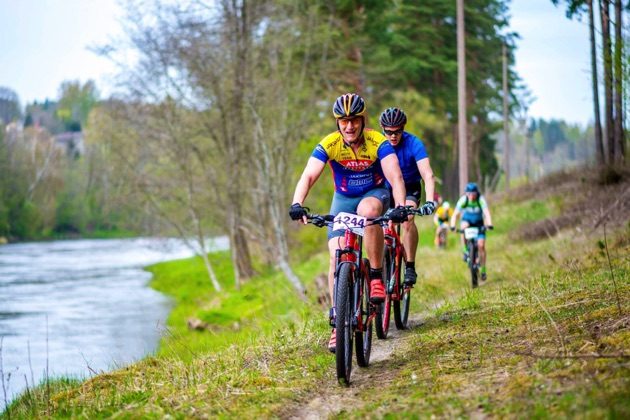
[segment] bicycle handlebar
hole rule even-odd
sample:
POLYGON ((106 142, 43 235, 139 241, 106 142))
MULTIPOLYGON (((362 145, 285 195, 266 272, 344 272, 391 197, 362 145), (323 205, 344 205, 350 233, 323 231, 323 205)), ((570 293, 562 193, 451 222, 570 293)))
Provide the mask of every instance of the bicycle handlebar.
MULTIPOLYGON (((308 214, 306 215, 308 222, 318 227, 322 227, 332 225, 334 222, 335 215, 329 214, 322 215, 316 214, 308 214)), ((367 218, 367 221, 370 222, 370 225, 385 224, 392 220, 390 217, 384 215, 374 218, 367 218)), ((420 208, 415 208, 409 205, 405 207, 407 215, 415 214, 413 215, 426 216, 422 213, 420 208)))
MULTIPOLYGON (((493 230, 494 225, 482 225, 484 226, 480 226, 479 229, 480 233, 483 233, 487 231, 488 230, 493 230)), ((455 230, 459 233, 464 233, 465 229, 462 229, 458 228, 455 230)))

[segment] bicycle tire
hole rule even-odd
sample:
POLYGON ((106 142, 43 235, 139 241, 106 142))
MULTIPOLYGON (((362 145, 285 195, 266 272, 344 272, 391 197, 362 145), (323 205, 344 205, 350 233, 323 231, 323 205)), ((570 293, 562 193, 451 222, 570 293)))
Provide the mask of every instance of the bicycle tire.
POLYGON ((477 256, 477 244, 470 240, 469 247, 469 268, 470 268, 472 288, 478 288, 478 266, 476 262, 477 256))
POLYGON ((394 315, 394 319, 397 330, 403 330, 407 328, 410 305, 410 301, 411 287, 405 287, 401 280, 401 273, 403 273, 406 267, 406 256, 401 255, 399 264, 399 268, 396 274, 396 286, 398 290, 399 300, 393 300, 394 315))
POLYGON ((352 367, 352 347, 353 343, 352 324, 352 276, 354 275, 352 263, 343 263, 339 270, 336 286, 336 300, 335 304, 336 312, 336 350, 335 355, 336 359, 337 377, 339 382, 347 386, 350 382, 350 378, 352 367))
POLYGON ((446 231, 445 233, 444 229, 441 229, 438 235, 438 240, 439 246, 441 249, 445 249, 446 247, 446 231))
POLYGON ((372 340, 372 320, 370 320, 370 314, 371 306, 369 300, 368 286, 369 278, 369 263, 367 259, 364 259, 363 269, 360 275, 360 279, 355 283, 354 287, 355 291, 354 296, 358 296, 357 307, 357 312, 361 318, 362 331, 357 328, 355 331, 355 347, 357 363, 360 367, 368 367, 370 359, 372 340))
POLYGON ((395 270, 392 257, 393 252, 390 246, 386 246, 384 251, 383 272, 383 277, 386 295, 384 302, 380 303, 375 318, 375 326, 376 334, 379 339, 383 339, 387 338, 389 329, 391 309, 391 301, 392 303, 391 295, 396 284, 390 286, 390 283, 394 276, 395 270))

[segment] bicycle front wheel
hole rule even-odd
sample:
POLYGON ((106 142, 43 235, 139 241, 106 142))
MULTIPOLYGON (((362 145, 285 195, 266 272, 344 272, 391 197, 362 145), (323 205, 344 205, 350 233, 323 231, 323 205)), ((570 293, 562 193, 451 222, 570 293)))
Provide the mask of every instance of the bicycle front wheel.
POLYGON ((478 265, 476 261, 478 252, 477 248, 477 244, 471 241, 468 248, 470 253, 469 258, 469 264, 471 276, 472 287, 474 288, 478 287, 478 265))
POLYGON ((443 249, 446 248, 447 237, 446 236, 446 231, 443 229, 441 229, 439 233, 439 247, 443 249))
POLYGON ((383 272, 383 277, 386 295, 385 300, 379 306, 376 313, 375 327, 377 336, 380 339, 385 339, 388 334, 390 321, 391 307, 391 295, 395 286, 395 269, 392 249, 390 246, 386 246, 384 251, 383 272))
POLYGON ((355 345, 357 364, 361 367, 368 367, 371 353, 372 337, 372 321, 370 318, 370 313, 372 307, 369 301, 368 285, 369 279, 369 263, 367 259, 364 259, 363 269, 361 273, 360 278, 354 285, 357 307, 356 312, 360 318, 359 321, 360 328, 357 328, 355 332, 355 345))
POLYGON ((396 287, 398 290, 398 295, 399 299, 393 301, 394 315, 394 319, 397 329, 402 330, 407 328, 410 305, 410 300, 411 288, 404 285, 401 281, 401 273, 405 271, 406 265, 406 259, 404 255, 400 255, 399 260, 398 269, 396 273, 396 287))
POLYGON ((340 383, 349 386, 352 367, 352 347, 353 343, 352 320, 352 281, 354 273, 352 263, 344 263, 340 268, 336 284, 336 300, 335 304, 336 314, 336 360, 337 376, 340 383))

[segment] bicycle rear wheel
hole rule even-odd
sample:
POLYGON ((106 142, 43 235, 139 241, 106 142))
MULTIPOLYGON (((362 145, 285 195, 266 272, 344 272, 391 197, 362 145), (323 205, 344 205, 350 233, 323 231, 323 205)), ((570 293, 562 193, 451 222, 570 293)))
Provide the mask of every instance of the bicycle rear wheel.
POLYGON ((350 382, 350 378, 352 367, 352 344, 353 339, 352 326, 352 279, 354 274, 352 268, 352 263, 343 263, 339 271, 336 286, 336 300, 335 304, 336 312, 336 361, 337 375, 339 382, 347 386, 350 382))
POLYGON ((358 316, 361 317, 360 321, 361 329, 357 328, 355 331, 355 347, 357 363, 360 367, 368 367, 371 353, 372 337, 372 321, 370 317, 371 306, 369 300, 368 286, 369 280, 369 263, 367 259, 364 259, 363 269, 360 275, 360 279, 354 284, 354 295, 356 299, 358 316))
POLYGON ((399 299, 393 301, 394 315, 394 319, 397 329, 402 330, 407 328, 410 303, 411 288, 404 285, 401 281, 401 273, 405 272, 406 264, 406 256, 401 255, 398 266, 400 266, 396 274, 396 287, 398 291, 398 295, 399 299))
POLYGON ((395 278, 394 280, 395 271, 392 248, 390 246, 386 246, 384 251, 383 272, 383 277, 386 295, 385 300, 379 306, 377 311, 375 324, 376 334, 379 339, 385 339, 388 334, 390 321, 391 307, 391 295, 395 286, 395 278))

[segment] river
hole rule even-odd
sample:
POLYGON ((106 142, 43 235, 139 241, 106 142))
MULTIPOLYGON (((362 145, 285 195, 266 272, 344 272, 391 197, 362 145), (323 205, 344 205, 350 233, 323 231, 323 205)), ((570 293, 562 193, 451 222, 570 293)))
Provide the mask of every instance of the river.
MULTIPOLYGON (((148 287, 151 274, 143 270, 144 266, 158 262, 189 257, 193 253, 176 239, 135 238, 133 239, 71 240, 0 245, 0 349, 2 381, 0 385, 0 407, 26 389, 48 377, 66 376, 82 378, 121 367, 156 351, 171 305, 169 298, 148 287)), ((227 239, 218 238, 213 249, 227 249, 227 239)))

